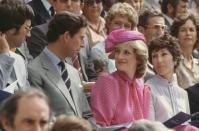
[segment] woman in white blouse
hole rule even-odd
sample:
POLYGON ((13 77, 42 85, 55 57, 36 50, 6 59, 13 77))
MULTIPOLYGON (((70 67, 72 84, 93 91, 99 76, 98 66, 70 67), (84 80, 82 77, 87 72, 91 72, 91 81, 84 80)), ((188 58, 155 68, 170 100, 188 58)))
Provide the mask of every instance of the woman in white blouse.
POLYGON ((186 113, 190 113, 188 98, 186 91, 181 88, 177 83, 176 75, 175 74, 175 70, 179 63, 181 54, 180 52, 180 48, 176 39, 173 37, 167 34, 165 34, 165 35, 159 38, 152 40, 149 46, 149 61, 153 64, 156 75, 147 81, 146 83, 149 84, 152 90, 152 96, 153 104, 151 108, 151 114, 152 120, 163 122, 167 120, 175 115, 181 111, 186 113))
POLYGON ((195 49, 199 41, 198 42, 199 35, 199 31, 197 18, 192 14, 189 12, 178 15, 176 18, 175 17, 173 24, 172 23, 170 34, 175 37, 179 40, 179 44, 182 51, 182 61, 176 71, 177 76, 179 85, 183 88, 186 89, 198 83, 199 81, 199 59, 193 57, 192 53, 194 52, 192 51, 196 51, 195 49))

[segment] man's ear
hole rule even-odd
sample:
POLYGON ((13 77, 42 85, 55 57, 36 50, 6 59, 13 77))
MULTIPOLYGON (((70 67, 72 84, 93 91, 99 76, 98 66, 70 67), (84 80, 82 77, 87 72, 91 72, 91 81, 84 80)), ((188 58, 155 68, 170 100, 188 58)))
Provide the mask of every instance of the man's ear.
POLYGON ((70 39, 70 35, 68 31, 67 31, 62 35, 60 36, 64 42, 66 42, 70 39))
POLYGON ((70 37, 70 35, 68 31, 67 31, 63 34, 64 38, 69 39, 70 37))
POLYGON ((7 34, 10 35, 16 34, 17 30, 16 28, 12 28, 8 30, 4 33, 7 35, 7 34))
POLYGON ((13 128, 12 127, 8 121, 6 120, 8 119, 2 118, 1 119, 1 123, 3 127, 4 130, 9 131, 13 128))

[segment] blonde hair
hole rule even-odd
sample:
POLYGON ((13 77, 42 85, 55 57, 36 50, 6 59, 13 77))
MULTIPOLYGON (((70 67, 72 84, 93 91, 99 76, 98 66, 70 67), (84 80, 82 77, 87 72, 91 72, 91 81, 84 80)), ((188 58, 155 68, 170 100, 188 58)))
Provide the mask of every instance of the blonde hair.
MULTIPOLYGON (((137 65, 135 73, 135 78, 140 78, 145 74, 147 67, 148 54, 148 50, 147 46, 143 41, 139 40, 132 40, 134 41, 130 41, 119 44, 119 46, 123 46, 130 45, 133 49, 133 51, 136 57, 137 63, 137 65)), ((114 56, 115 52, 114 54, 114 48, 112 52, 112 53, 109 55, 114 56)))
POLYGON ((115 17, 119 15, 120 16, 124 16, 128 17, 128 19, 131 23, 132 24, 132 28, 136 27, 138 23, 138 14, 137 12, 130 4, 126 3, 122 3, 118 2, 118 3, 113 4, 109 11, 108 12, 106 19, 107 24, 108 23, 112 21, 115 17))
POLYGON ((84 119, 79 117, 73 116, 60 115, 57 119, 53 126, 51 131, 72 131, 76 130, 81 131, 92 131, 92 129, 90 125, 87 120, 84 119))

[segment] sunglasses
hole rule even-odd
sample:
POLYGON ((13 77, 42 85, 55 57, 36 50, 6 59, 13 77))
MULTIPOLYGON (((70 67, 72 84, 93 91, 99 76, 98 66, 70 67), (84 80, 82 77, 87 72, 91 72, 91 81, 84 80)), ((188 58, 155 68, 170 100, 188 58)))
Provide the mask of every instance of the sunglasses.
POLYGON ((84 0, 84 3, 89 6, 95 5, 94 4, 94 3, 98 4, 102 2, 102 0, 84 0))

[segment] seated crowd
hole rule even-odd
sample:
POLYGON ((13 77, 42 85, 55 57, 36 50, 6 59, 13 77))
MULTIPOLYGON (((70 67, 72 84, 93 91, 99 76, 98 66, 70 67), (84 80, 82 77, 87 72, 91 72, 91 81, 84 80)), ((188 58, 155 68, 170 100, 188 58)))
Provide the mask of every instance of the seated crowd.
POLYGON ((96 130, 153 131, 199 131, 199 18, 199 0, 0 0, 0 131, 89 131, 96 130))

